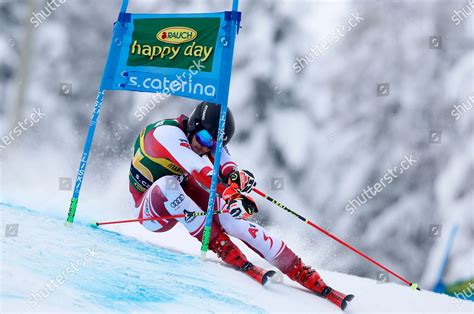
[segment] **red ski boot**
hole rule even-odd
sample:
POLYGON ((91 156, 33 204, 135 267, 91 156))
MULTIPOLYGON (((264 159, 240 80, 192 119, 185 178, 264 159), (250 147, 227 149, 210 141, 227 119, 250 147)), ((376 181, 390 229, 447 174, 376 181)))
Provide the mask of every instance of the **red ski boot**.
POLYGON ((248 261, 246 257, 234 243, 230 239, 225 233, 220 233, 212 243, 211 241, 209 248, 219 256, 224 262, 233 266, 237 268, 245 273, 258 282, 263 285, 267 282, 269 278, 275 275, 275 271, 268 271, 254 265, 248 261))
POLYGON ((309 266, 306 266, 296 254, 292 250, 287 247, 285 247, 281 254, 271 263, 279 269, 291 279, 295 281, 314 292, 320 296, 327 299, 338 306, 343 310, 347 307, 347 302, 352 300, 355 296, 351 295, 346 295, 327 286, 318 273, 309 266))
POLYGON ((299 283, 305 287, 319 294, 323 294, 326 287, 327 286, 318 273, 309 266, 307 266, 302 262, 300 258, 298 258, 291 268, 286 274, 289 278, 299 283))
POLYGON ((296 281, 305 287, 311 290, 321 297, 325 298, 335 304, 343 310, 347 307, 347 302, 352 300, 355 297, 352 295, 346 295, 326 285, 326 284, 315 270, 308 266, 303 263, 299 257, 287 274, 292 280, 296 281))

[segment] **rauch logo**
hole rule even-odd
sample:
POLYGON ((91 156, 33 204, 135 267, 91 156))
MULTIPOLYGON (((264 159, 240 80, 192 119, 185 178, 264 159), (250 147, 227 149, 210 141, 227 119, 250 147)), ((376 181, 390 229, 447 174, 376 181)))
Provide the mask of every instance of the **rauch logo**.
POLYGON ((180 44, 192 41, 197 37, 197 32, 193 29, 186 27, 178 26, 173 27, 168 27, 159 31, 155 37, 160 41, 171 44, 180 44))

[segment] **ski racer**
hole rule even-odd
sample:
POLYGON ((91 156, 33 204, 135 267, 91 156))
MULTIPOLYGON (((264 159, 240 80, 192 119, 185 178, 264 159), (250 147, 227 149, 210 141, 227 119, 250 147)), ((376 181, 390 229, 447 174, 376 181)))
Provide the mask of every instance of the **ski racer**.
MULTIPOLYGON (((169 220, 149 220, 140 222, 148 230, 159 233, 168 231, 179 222, 186 228, 191 236, 202 242, 205 216, 192 216, 193 213, 206 211, 208 202, 215 150, 217 140, 220 108, 217 104, 201 102, 188 117, 183 114, 174 119, 165 119, 149 125, 141 131, 135 142, 129 176, 129 189, 132 197, 134 214, 138 218, 155 218, 185 213, 186 217, 169 220)), ((226 146, 233 136, 235 128, 233 113, 228 109, 219 173, 220 182, 217 187, 217 196, 214 211, 228 210, 227 213, 213 215, 212 229, 209 242, 209 249, 216 253, 220 259, 247 274, 263 285, 276 272, 265 270, 251 263, 228 236, 240 239, 250 248, 291 279, 344 309, 347 301, 352 300, 353 296, 344 294, 328 286, 314 269, 304 264, 300 258, 280 239, 270 234, 261 226, 246 219, 259 211, 253 199, 248 195, 256 185, 255 177, 249 170, 241 170, 231 156, 226 146)))

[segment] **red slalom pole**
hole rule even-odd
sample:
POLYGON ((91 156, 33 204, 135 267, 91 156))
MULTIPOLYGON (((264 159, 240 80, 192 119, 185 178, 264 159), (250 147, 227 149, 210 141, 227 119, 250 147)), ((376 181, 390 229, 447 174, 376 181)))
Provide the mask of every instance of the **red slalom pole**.
MULTIPOLYGON (((142 218, 134 219, 122 220, 103 222, 96 222, 95 225, 96 226, 112 224, 117 224, 135 222, 139 222, 153 220, 166 220, 179 218, 190 217, 205 216, 207 212, 192 212, 188 214, 180 214, 168 216, 158 217, 142 218)), ((229 211, 227 210, 222 210, 220 211, 215 211, 214 214, 221 214, 226 213, 229 211)))
POLYGON ((404 278, 373 259, 357 249, 346 242, 340 239, 317 225, 311 221, 295 212, 283 204, 277 201, 263 192, 255 188, 254 187, 253 191, 264 198, 281 208, 295 216, 306 223, 343 245, 372 263, 376 265, 399 279, 414 289, 419 290, 418 284, 410 282, 404 278))
POLYGON ((154 218, 153 217, 149 218, 134 219, 122 220, 113 221, 103 222, 95 222, 96 226, 112 224, 117 224, 135 222, 139 222, 153 220, 165 220, 169 219, 182 218, 186 216, 185 214, 177 214, 179 215, 167 216, 166 216, 154 218))

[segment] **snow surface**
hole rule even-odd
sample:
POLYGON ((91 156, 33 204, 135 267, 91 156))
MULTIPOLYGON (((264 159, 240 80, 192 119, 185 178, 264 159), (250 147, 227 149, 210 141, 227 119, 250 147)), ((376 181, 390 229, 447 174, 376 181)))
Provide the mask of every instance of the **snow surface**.
MULTIPOLYGON (((282 283, 273 282, 264 288, 246 276, 219 263, 213 253, 208 254, 208 261, 204 262, 199 259, 199 244, 178 227, 165 234, 152 234, 137 224, 120 225, 115 231, 91 228, 89 222, 79 219, 71 226, 65 226, 63 218, 11 204, 0 203, 2 231, 6 224, 19 224, 17 237, 1 237, 1 287, 0 312, 77 312, 118 311, 131 312, 142 311, 167 312, 340 312, 338 308, 285 278, 282 283), (77 270, 71 273, 64 273, 74 264, 77 270), (60 273, 68 278, 58 285, 60 273), (35 302, 32 295, 41 291, 45 297, 38 295, 35 302), (56 286, 51 284, 48 291, 46 285, 52 280, 56 280, 56 286), (87 250, 96 252, 96 256, 90 254, 87 250)), ((447 313, 474 312, 474 303, 426 291, 419 292, 395 283, 380 284, 370 279, 320 270, 321 274, 327 283, 342 291, 357 295, 348 307, 347 313, 380 312, 432 312, 447 313)), ((263 267, 270 267, 267 263, 253 255, 250 260, 263 267)))
MULTIPOLYGON (((454 105, 464 104, 473 92, 473 49, 474 19, 472 15, 457 26, 451 19, 454 10, 468 9, 466 0, 390 1, 242 0, 239 7, 243 13, 242 28, 237 40, 229 102, 238 128, 229 148, 239 166, 254 173, 261 189, 375 258, 414 281, 423 279, 425 287, 436 279, 438 260, 433 260, 454 216, 459 217, 458 232, 443 280, 448 284, 474 277, 474 222, 472 209, 474 202, 474 109, 467 112, 457 121, 451 114, 454 105), (380 180, 389 168, 398 164, 405 154, 412 154, 419 162, 352 214, 344 209, 349 201, 380 180), (299 74, 292 68, 295 60, 309 54, 316 43, 320 44, 355 13, 366 19, 326 50, 299 74), (444 45, 442 50, 428 49, 429 36, 442 36, 444 45), (376 84, 390 82, 390 96, 376 97, 376 84), (442 144, 428 144, 430 130, 442 130, 442 144), (432 238, 429 232, 431 224, 443 225, 441 238, 432 238), (271 178, 283 179, 284 190, 272 191, 271 178)), ((36 108, 48 115, 0 153, 0 202, 19 203, 39 211, 43 208, 59 212, 62 217, 70 199, 70 191, 58 190, 58 179, 63 177, 75 179, 112 32, 121 0, 68 1, 32 32, 32 40, 26 45, 25 30, 33 11, 39 12, 46 1, 0 1, 0 139, 36 108), (57 93, 59 83, 72 83, 72 98, 57 93), (19 86, 24 86, 24 106, 17 106, 19 86), (27 71, 26 80, 19 85, 19 74, 27 71), (22 55, 28 56, 30 67, 24 67, 22 55)), ((79 215, 92 215, 97 219, 117 219, 131 215, 127 205, 130 149, 145 124, 191 112, 197 101, 169 96, 142 120, 134 114, 156 95, 115 91, 106 93, 81 192, 79 215)), ((376 272, 374 267, 289 217, 287 213, 262 202, 258 217, 266 228, 280 236, 309 263, 330 270, 375 278, 376 272)), ((130 12, 209 12, 228 10, 231 1, 160 1, 130 0, 130 12)))

